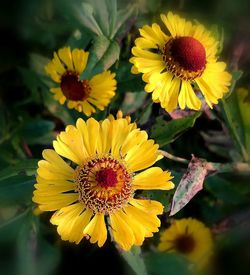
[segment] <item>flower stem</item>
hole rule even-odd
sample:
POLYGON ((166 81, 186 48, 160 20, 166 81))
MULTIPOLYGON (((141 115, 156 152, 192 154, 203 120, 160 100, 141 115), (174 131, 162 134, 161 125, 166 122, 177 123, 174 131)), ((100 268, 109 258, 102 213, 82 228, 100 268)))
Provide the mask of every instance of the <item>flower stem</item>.
POLYGON ((189 160, 179 157, 173 155, 167 152, 162 150, 158 150, 163 156, 171 160, 182 163, 188 164, 189 162, 189 160))
MULTIPOLYGON (((250 174, 250 165, 249 163, 241 162, 225 163, 221 163, 207 162, 206 166, 208 170, 209 171, 213 171, 217 173, 230 173, 232 172, 244 174, 250 174)), ((158 151, 165 157, 176 162, 187 164, 190 162, 189 160, 175 156, 165 151, 161 150, 158 151)))

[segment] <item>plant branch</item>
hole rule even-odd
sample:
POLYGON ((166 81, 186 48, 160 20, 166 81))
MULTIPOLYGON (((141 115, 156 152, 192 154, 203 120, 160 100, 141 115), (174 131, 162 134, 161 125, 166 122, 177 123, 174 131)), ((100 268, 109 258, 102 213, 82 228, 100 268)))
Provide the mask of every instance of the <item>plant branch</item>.
MULTIPOLYGON (((223 163, 206 162, 206 166, 208 171, 213 171, 217 173, 228 173, 233 172, 245 174, 250 174, 250 164, 248 163, 243 162, 223 163)), ((189 160, 175 156, 167 152, 162 150, 158 150, 163 156, 167 158, 176 162, 187 164, 190 162, 189 160)))
POLYGON ((179 157, 173 155, 167 152, 162 150, 158 150, 163 156, 171 160, 181 163, 188 164, 189 162, 189 160, 179 157))

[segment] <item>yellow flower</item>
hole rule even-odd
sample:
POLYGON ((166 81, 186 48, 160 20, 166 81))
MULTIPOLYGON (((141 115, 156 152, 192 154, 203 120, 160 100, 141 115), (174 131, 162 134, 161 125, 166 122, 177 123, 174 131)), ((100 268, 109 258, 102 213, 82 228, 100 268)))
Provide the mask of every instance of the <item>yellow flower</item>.
POLYGON ((212 236, 210 229, 206 227, 203 223, 195 219, 191 218, 186 219, 174 220, 170 227, 161 233, 160 242, 158 248, 161 251, 171 252, 175 252, 180 254, 184 256, 192 262, 200 266, 204 266, 211 255, 213 249, 213 245, 212 236))
POLYGON ((63 240, 79 243, 83 237, 89 238, 91 243, 98 243, 99 247, 103 246, 107 238, 107 231, 106 222, 108 222, 115 242, 124 250, 129 250, 132 245, 141 245, 146 237, 151 237, 154 232, 158 232, 160 221, 157 216, 163 212, 163 205, 158 201, 136 198, 136 190, 151 189, 169 190, 173 188, 170 172, 164 171, 158 167, 149 167, 162 157, 158 150, 159 146, 149 139, 147 133, 138 129, 135 123, 130 123, 130 117, 123 118, 120 111, 116 119, 112 116, 100 122, 92 118, 85 121, 81 119, 77 120, 76 126, 71 125, 67 126, 65 131, 60 133, 53 145, 55 150, 43 150, 43 160, 39 161, 37 173, 38 174, 33 199, 42 211, 56 211, 51 218, 51 223, 58 226, 57 230, 63 240))
POLYGON ((72 52, 69 47, 58 49, 58 53, 54 52, 54 57, 50 63, 46 65, 45 70, 56 83, 58 83, 59 87, 51 88, 51 92, 54 94, 54 98, 63 104, 67 101, 67 105, 69 109, 75 108, 77 111, 82 112, 88 116, 97 111, 96 108, 103 110, 108 105, 115 94, 116 86, 115 74, 109 71, 105 71, 102 73, 96 75, 90 79, 81 79, 80 77, 87 65, 89 53, 79 49, 74 49, 72 52))
POLYGON ((198 90, 200 90, 208 105, 212 108, 212 104, 217 104, 219 99, 228 92, 231 79, 231 75, 225 71, 226 64, 222 62, 218 62, 216 57, 218 44, 208 31, 201 24, 194 24, 170 12, 166 15, 162 14, 161 18, 170 35, 165 34, 161 29, 159 25, 154 23, 152 26, 146 25, 139 30, 141 36, 135 40, 135 45, 132 49, 133 57, 129 60, 133 64, 132 73, 143 73, 143 80, 148 84, 144 87, 146 92, 152 93, 152 98, 154 102, 160 102, 162 108, 169 112, 173 111, 179 105, 182 110, 187 106, 189 109, 199 110, 202 106, 198 90))

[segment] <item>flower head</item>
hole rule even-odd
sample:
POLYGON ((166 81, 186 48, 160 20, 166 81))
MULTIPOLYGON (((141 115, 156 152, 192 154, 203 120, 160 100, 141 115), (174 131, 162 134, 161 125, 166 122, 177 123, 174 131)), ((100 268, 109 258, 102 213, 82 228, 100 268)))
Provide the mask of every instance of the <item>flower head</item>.
POLYGON ((166 111, 171 112, 179 105, 181 109, 187 107, 198 111, 202 106, 199 93, 199 90, 211 109, 213 104, 217 104, 219 99, 228 92, 231 79, 231 75, 225 71, 226 64, 222 62, 217 62, 217 51, 218 43, 206 29, 201 24, 194 24, 170 12, 166 15, 162 14, 161 18, 170 35, 163 32, 159 25, 155 23, 151 26, 146 25, 138 31, 140 31, 141 36, 135 40, 135 45, 132 50, 133 57, 129 60, 133 63, 132 73, 143 73, 143 79, 147 84, 145 87, 146 92, 152 93, 152 98, 154 102, 159 102, 166 111))
POLYGON ((82 112, 89 116, 96 111, 96 108, 103 110, 109 103, 111 99, 115 94, 116 86, 115 74, 109 71, 105 71, 102 73, 96 75, 90 79, 80 79, 81 75, 84 71, 87 65, 89 53, 79 49, 74 49, 72 52, 68 46, 67 48, 63 48, 54 53, 54 57, 50 63, 46 65, 45 70, 56 83, 58 83, 59 87, 51 88, 51 92, 54 94, 54 98, 63 104, 67 101, 67 105, 69 109, 75 108, 77 111, 82 112))
POLYGON ((191 218, 186 219, 174 220, 170 227, 161 233, 160 242, 158 248, 160 251, 171 252, 175 252, 184 256, 194 263, 200 266, 204 265, 207 261, 211 255, 213 243, 212 240, 212 235, 210 229, 206 227, 203 223, 195 219, 191 218))
POLYGON ((174 184, 170 181, 172 177, 169 172, 165 171, 158 167, 149 167, 162 157, 158 151, 158 145, 148 138, 147 133, 138 129, 135 123, 130 123, 130 117, 123 118, 120 111, 116 119, 112 116, 100 122, 92 118, 85 121, 81 119, 77 120, 76 126, 71 125, 67 126, 65 131, 60 133, 53 145, 55 150, 43 150, 44 160, 39 161, 38 174, 33 199, 42 211, 56 211, 51 218, 51 223, 57 225, 57 230, 63 240, 67 240, 78 243, 85 237, 89 238, 91 243, 97 243, 101 247, 107 239, 107 229, 106 222, 110 224, 111 231, 114 239, 122 249, 129 250, 132 245, 141 245, 146 237, 151 237, 158 229, 160 222, 157 216, 163 212, 163 205, 157 201, 142 199, 137 197, 136 191, 144 189, 155 189, 168 190, 173 188, 174 184))

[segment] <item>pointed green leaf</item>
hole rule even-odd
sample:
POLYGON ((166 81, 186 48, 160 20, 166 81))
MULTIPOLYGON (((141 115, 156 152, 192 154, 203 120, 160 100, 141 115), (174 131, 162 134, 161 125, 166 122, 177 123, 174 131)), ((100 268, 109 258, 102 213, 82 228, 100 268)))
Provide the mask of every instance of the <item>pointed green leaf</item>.
POLYGON ((177 119, 172 120, 168 122, 163 119, 163 117, 158 117, 154 126, 152 127, 151 132, 151 137, 161 146, 163 146, 174 141, 178 136, 180 134, 184 131, 193 126, 196 120, 201 114, 201 112, 195 112, 194 114, 183 118, 177 119))
POLYGON ((0 173, 0 182, 11 177, 21 175, 25 175, 30 176, 35 175, 37 167, 38 160, 36 159, 26 159, 28 160, 23 160, 13 165, 1 170, 0 173))
POLYGON ((86 69, 83 73, 81 77, 83 79, 89 78, 110 68, 119 57, 120 52, 120 48, 117 42, 109 40, 107 37, 103 36, 97 36, 93 41, 92 47, 90 49, 90 56, 88 62, 87 68, 86 69))
POLYGON ((34 274, 39 275, 45 275, 54 274, 55 269, 59 263, 60 255, 58 246, 49 244, 41 235, 39 228, 39 220, 30 212, 29 216, 20 228, 17 240, 17 266, 18 274, 23 275, 30 275, 34 274))
POLYGON ((247 161, 249 160, 249 157, 245 147, 245 138, 244 134, 243 123, 237 98, 236 92, 234 90, 236 83, 239 79, 241 77, 242 73, 238 71, 237 71, 233 73, 233 78, 231 86, 229 93, 229 96, 221 100, 221 104, 226 122, 236 146, 241 154, 244 160, 247 161))
POLYGON ((192 274, 189 269, 187 260, 183 257, 172 253, 168 253, 152 252, 146 255, 145 259, 146 265, 150 273, 150 274, 159 275, 178 275, 176 274, 185 275, 190 275, 192 274))
POLYGON ((33 192, 35 181, 35 177, 33 176, 22 175, 19 175, 15 176, 9 177, 3 180, 0 180, 0 205, 11 205, 18 204, 31 203, 32 192, 33 192))
POLYGON ((134 246, 130 251, 126 252, 125 251, 121 252, 121 255, 128 264, 132 269, 135 273, 137 275, 147 275, 147 272, 145 264, 143 259, 141 255, 141 251, 140 247, 138 247, 134 246))

